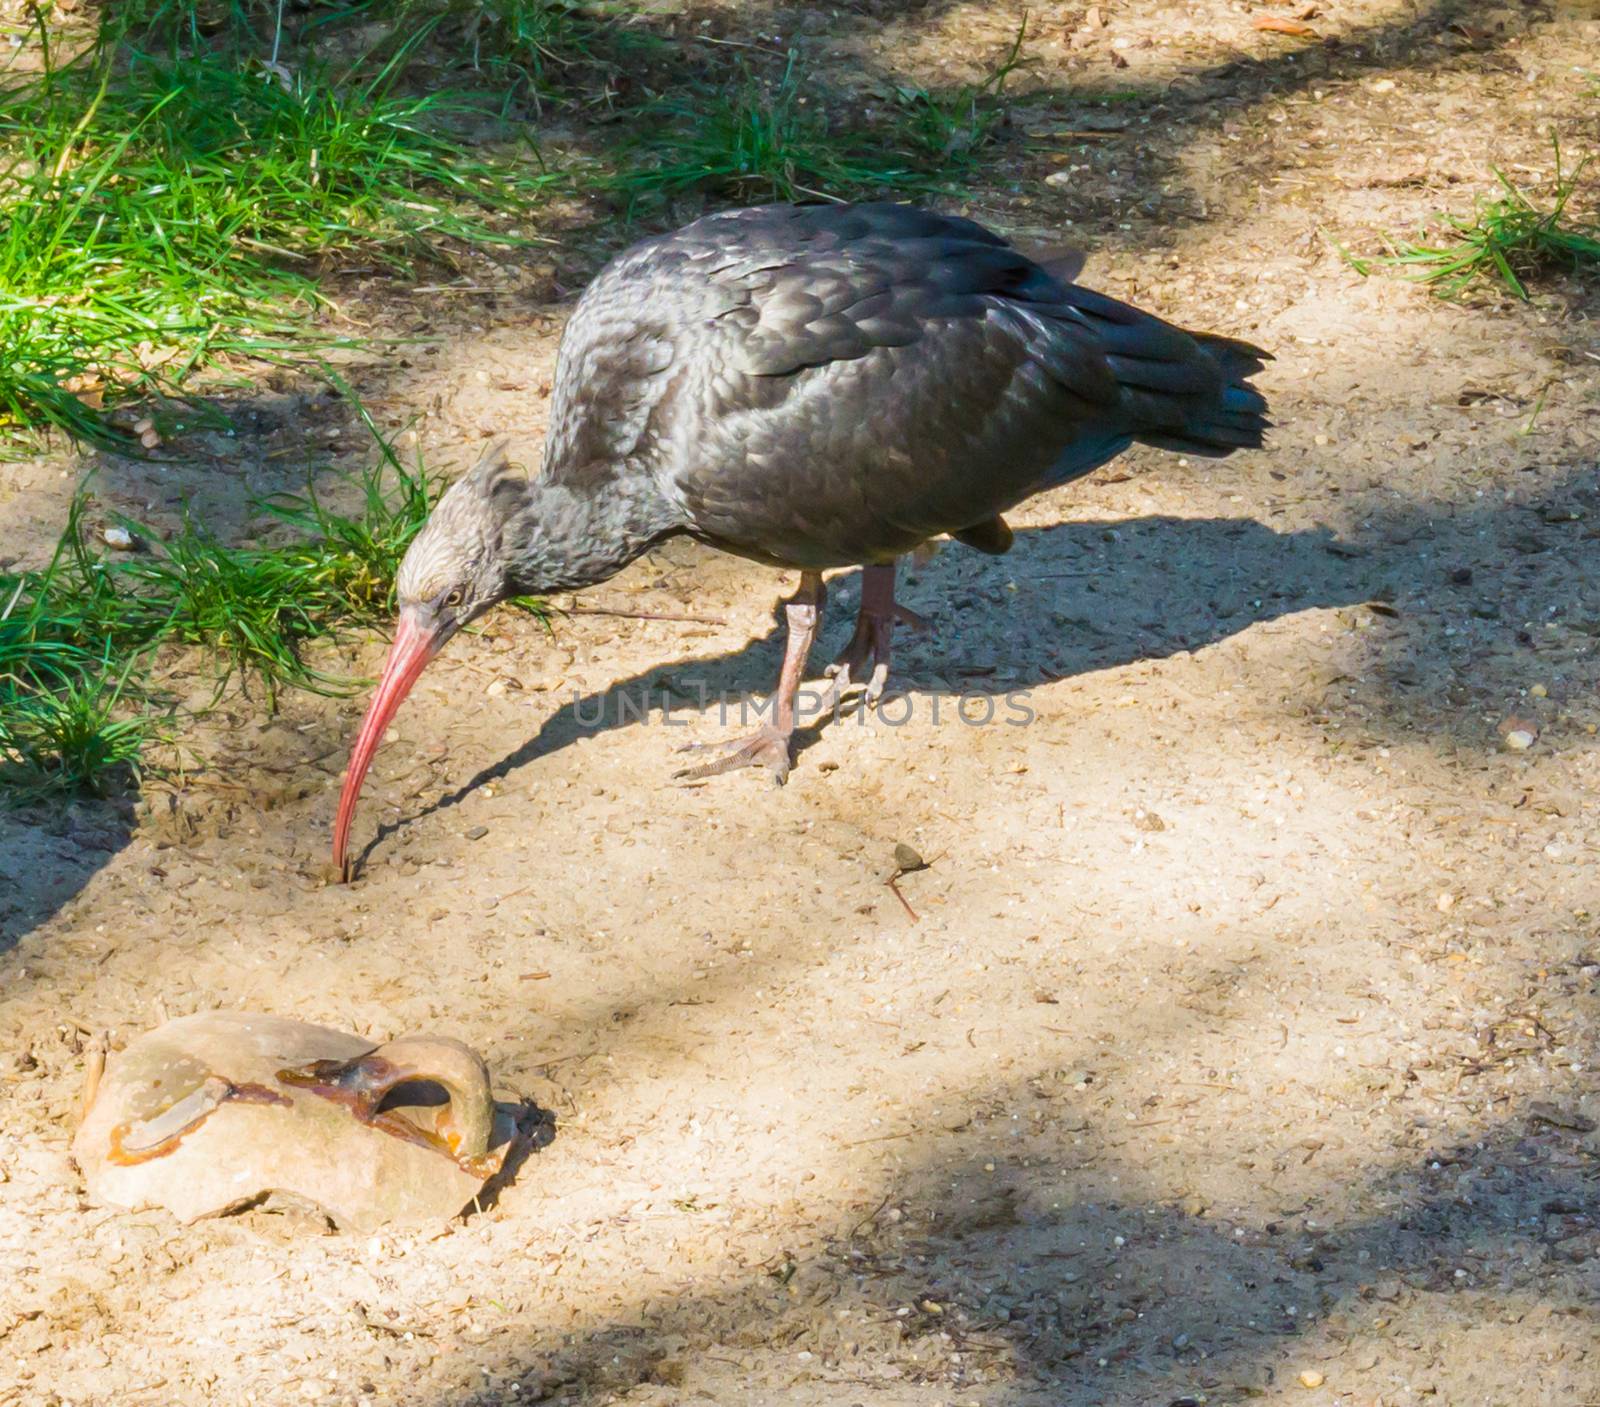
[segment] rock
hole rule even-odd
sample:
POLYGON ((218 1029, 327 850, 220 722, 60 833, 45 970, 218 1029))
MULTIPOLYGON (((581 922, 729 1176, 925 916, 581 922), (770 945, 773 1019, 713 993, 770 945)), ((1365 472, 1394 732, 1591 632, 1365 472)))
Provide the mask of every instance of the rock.
POLYGON ((1513 715, 1508 715, 1497 727, 1506 747, 1511 750, 1522 751, 1531 747, 1538 737, 1539 731, 1536 722, 1513 715))
POLYGON ((1308 1369, 1300 1372, 1298 1376, 1298 1380, 1302 1386, 1308 1389, 1314 1389, 1322 1386, 1325 1381, 1325 1375, 1320 1371, 1313 1369, 1308 1369))
POLYGON ((912 873, 928 868, 928 864, 914 848, 903 842, 898 842, 894 850, 894 861, 901 873, 912 873))

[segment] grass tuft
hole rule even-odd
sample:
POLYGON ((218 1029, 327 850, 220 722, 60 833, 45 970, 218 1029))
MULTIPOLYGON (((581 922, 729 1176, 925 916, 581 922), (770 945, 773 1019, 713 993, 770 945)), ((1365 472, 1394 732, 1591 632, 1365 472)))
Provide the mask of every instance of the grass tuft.
POLYGON ((1451 236, 1444 242, 1390 242, 1389 254, 1365 259, 1335 245, 1351 267, 1364 276, 1380 269, 1397 270, 1446 298, 1458 298, 1478 286, 1497 283, 1521 300, 1529 298, 1525 280, 1553 268, 1573 270, 1600 262, 1600 216, 1574 214, 1570 207, 1593 156, 1587 156, 1564 172, 1559 141, 1552 136, 1555 164, 1553 199, 1546 207, 1538 204, 1500 170, 1492 167, 1501 195, 1481 202, 1473 218, 1443 217, 1451 236))
POLYGON ((136 775, 144 748, 164 734, 172 710, 149 690, 150 665, 159 647, 178 646, 200 651, 219 673, 213 704, 233 678, 259 683, 271 703, 287 685, 324 693, 344 693, 352 683, 314 668, 303 657, 308 643, 388 616, 398 563, 437 499, 438 480, 421 462, 408 469, 384 444, 384 459, 354 478, 360 509, 350 517, 333 511, 314 487, 264 503, 263 509, 297 535, 281 543, 233 549, 190 520, 166 542, 139 528, 133 534, 142 551, 115 555, 92 549, 85 523, 87 500, 80 492, 53 560, 44 570, 0 579, 0 776, 13 796, 33 797, 46 790, 107 790, 117 775, 136 775))
POLYGON ((1027 29, 1024 21, 1003 60, 979 83, 966 84, 948 93, 935 93, 917 86, 900 86, 894 90, 903 128, 913 149, 918 150, 939 169, 961 171, 970 169, 980 152, 992 141, 1006 117, 1002 101, 1006 80, 1027 62, 1020 56, 1027 29))
POLYGON ((160 57, 103 47, 0 89, 0 432, 19 438, 43 424, 101 443, 116 438, 103 411, 128 397, 176 394, 197 367, 225 358, 299 359, 332 341, 306 327, 305 316, 322 301, 317 276, 330 258, 355 250, 402 273, 420 259, 442 259, 453 244, 503 246, 520 242, 501 221, 527 213, 556 177, 528 164, 478 156, 449 134, 450 125, 483 118, 481 110, 450 89, 409 96, 396 88, 405 52, 355 83, 312 66, 294 73, 212 55, 160 57))
POLYGON ((118 666, 106 642, 95 642, 92 614, 56 587, 70 552, 65 539, 45 572, 0 576, 0 781, 10 799, 28 799, 57 790, 108 791, 118 777, 136 776, 142 750, 160 729, 157 710, 129 708, 128 683, 134 660, 118 666))
POLYGON ((786 201, 837 196, 866 189, 926 187, 926 179, 910 165, 874 153, 860 138, 835 132, 809 84, 803 82, 792 54, 780 78, 771 85, 747 73, 722 89, 699 84, 647 104, 621 150, 626 163, 613 179, 614 188, 631 200, 676 196, 694 190, 743 201, 786 201))
POLYGON ((981 82, 941 95, 911 85, 894 89, 888 119, 873 127, 844 125, 829 117, 830 98, 803 73, 793 53, 776 81, 766 81, 746 71, 730 84, 685 86, 644 106, 621 150, 623 167, 612 179, 612 188, 631 200, 670 197, 693 191, 740 201, 843 199, 884 192, 923 194, 948 191, 950 182, 969 170, 1005 120, 1000 99, 1008 76, 1021 66, 1021 28, 1004 60, 981 82))

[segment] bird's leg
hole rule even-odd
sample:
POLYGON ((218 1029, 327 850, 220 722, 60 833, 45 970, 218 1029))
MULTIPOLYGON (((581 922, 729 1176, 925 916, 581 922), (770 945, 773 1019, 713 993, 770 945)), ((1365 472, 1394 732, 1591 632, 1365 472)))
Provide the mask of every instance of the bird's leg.
POLYGON ((780 785, 786 780, 790 766, 790 746, 796 720, 797 695, 806 664, 822 620, 826 591, 820 573, 803 572, 796 593, 785 601, 786 636, 785 651, 778 684, 772 699, 773 717, 750 736, 721 743, 692 745, 683 751, 729 749, 725 757, 676 773, 679 779, 700 779, 747 766, 766 765, 780 785))
POLYGON ((920 630, 931 629, 931 622, 896 602, 894 596, 896 565, 867 566, 862 569, 860 609, 852 638, 827 671, 834 684, 829 698, 834 702, 852 685, 865 684, 865 699, 868 705, 876 703, 883 693, 890 667, 892 634, 895 623, 904 624, 920 630))

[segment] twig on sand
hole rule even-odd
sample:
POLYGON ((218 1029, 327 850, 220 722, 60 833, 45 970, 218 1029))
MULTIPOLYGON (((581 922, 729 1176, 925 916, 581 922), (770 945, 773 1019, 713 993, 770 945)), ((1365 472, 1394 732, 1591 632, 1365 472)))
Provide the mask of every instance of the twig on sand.
POLYGON ((692 623, 720 626, 725 626, 729 623, 723 618, 684 613, 636 611, 587 606, 573 606, 563 614, 601 616, 638 620, 692 623))
POLYGON ((898 873, 885 880, 886 885, 898 900, 912 923, 916 923, 920 921, 918 916, 900 890, 896 882, 899 877, 898 873))
POLYGON ((887 1207, 894 1194, 890 1193, 870 1212, 853 1226, 846 1241, 854 1240, 861 1230, 875 1220, 878 1215, 887 1207))

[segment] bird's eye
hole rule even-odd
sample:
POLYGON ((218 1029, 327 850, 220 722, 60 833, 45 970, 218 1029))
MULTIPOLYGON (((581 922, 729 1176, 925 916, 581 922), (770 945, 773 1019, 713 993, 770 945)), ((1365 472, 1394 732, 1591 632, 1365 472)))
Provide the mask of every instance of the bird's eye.
POLYGON ((455 608, 460 606, 464 599, 464 592, 462 588, 458 587, 451 590, 444 599, 444 605, 448 608, 455 608))

